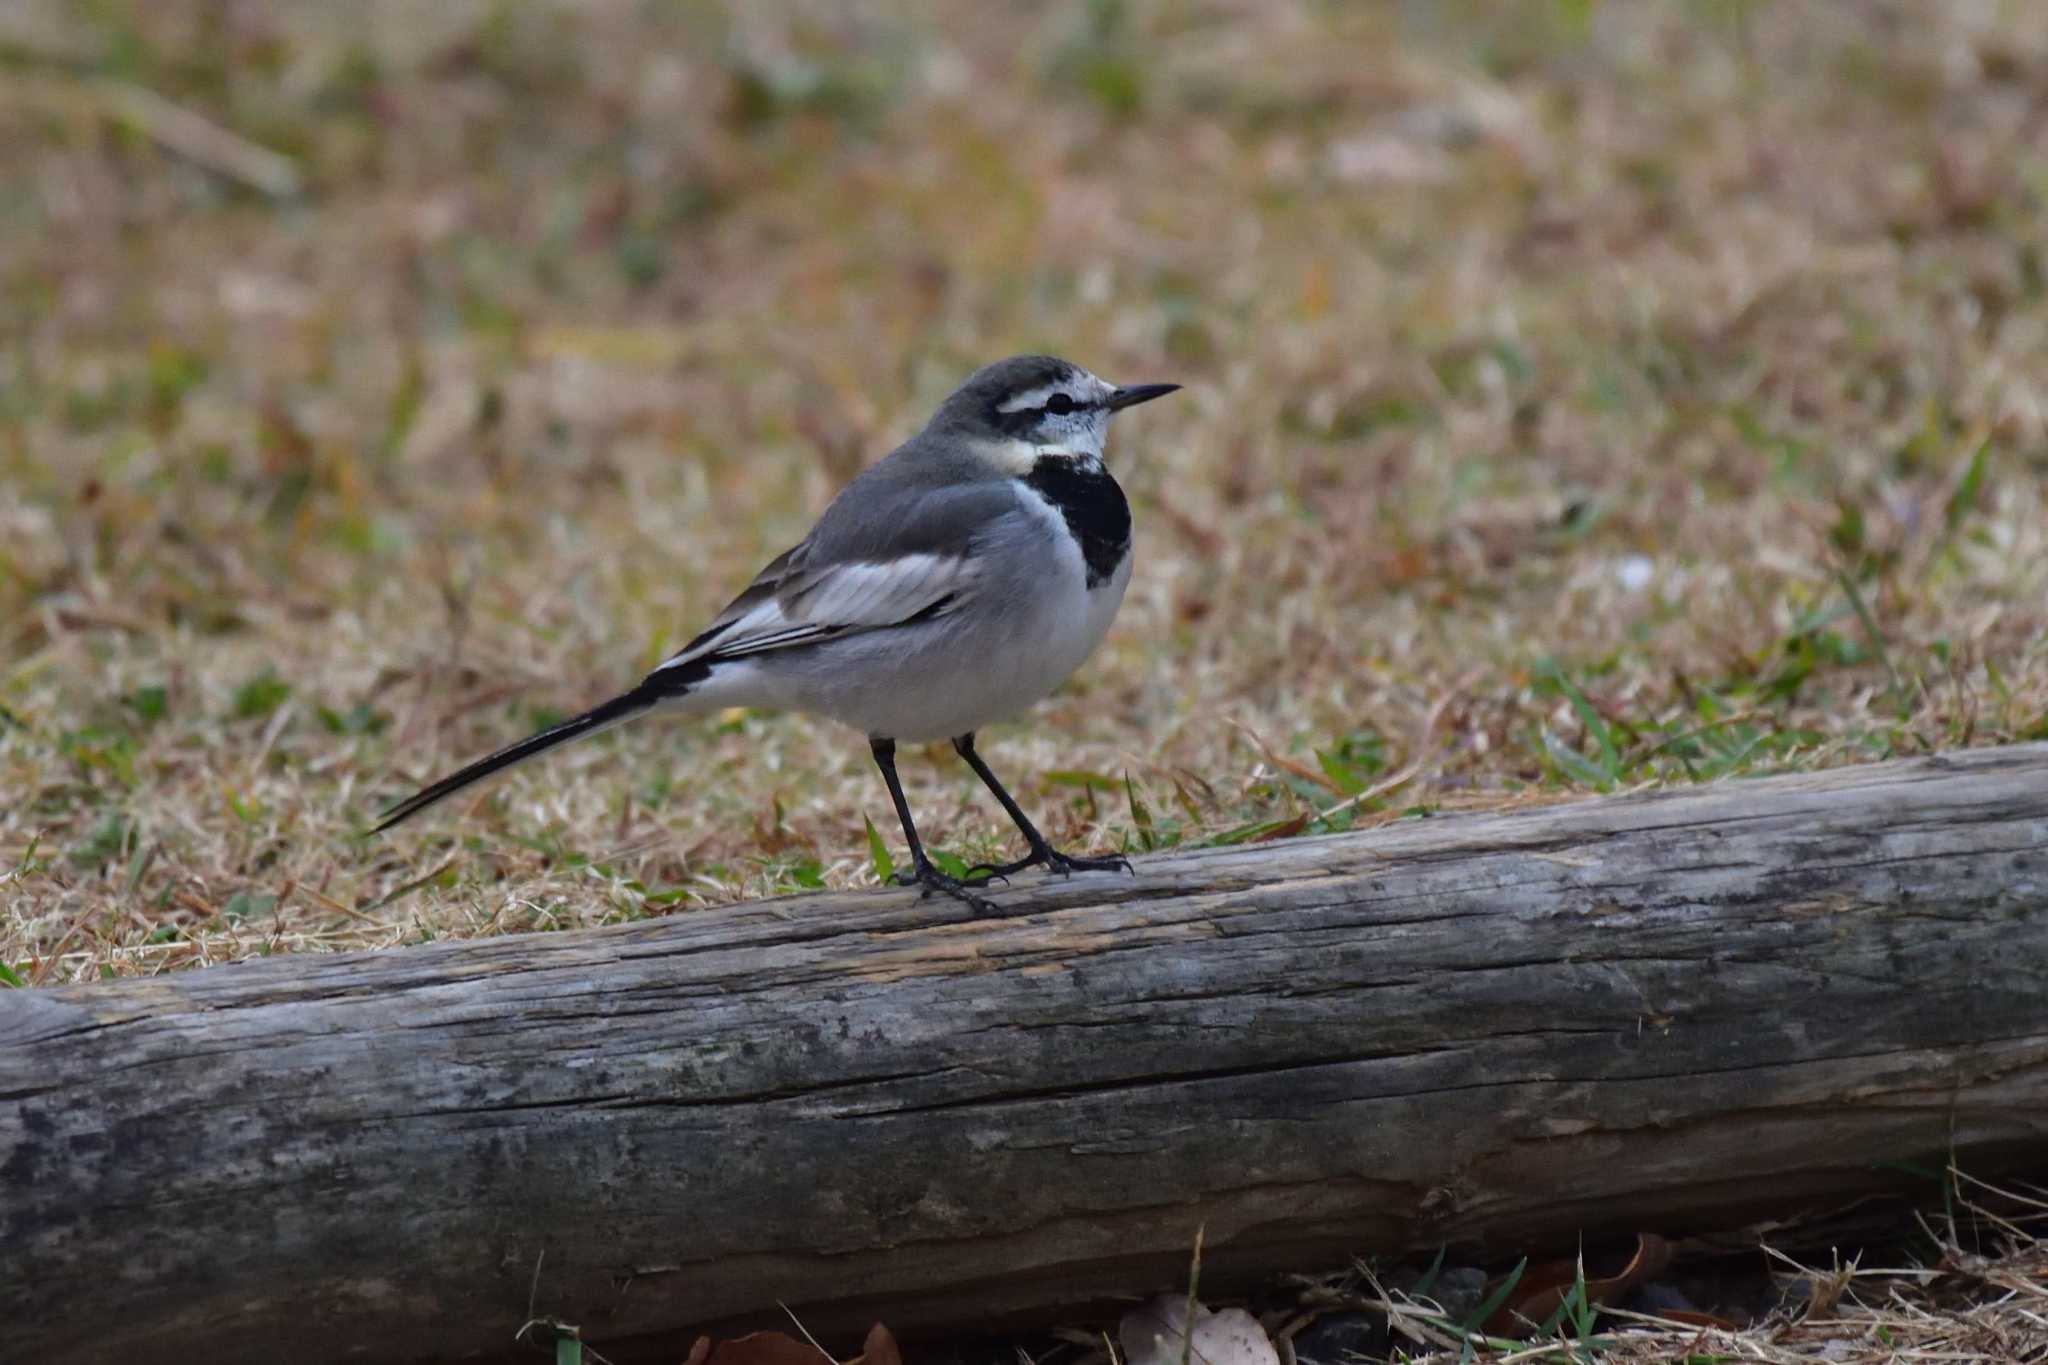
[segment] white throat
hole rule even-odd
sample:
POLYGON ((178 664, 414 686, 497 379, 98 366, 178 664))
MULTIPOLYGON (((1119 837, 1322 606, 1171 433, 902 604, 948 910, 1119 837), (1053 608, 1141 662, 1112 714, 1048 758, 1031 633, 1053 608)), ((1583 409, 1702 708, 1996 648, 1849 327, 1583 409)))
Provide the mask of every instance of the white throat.
POLYGON ((1054 458, 1074 461, 1077 465, 1101 467, 1103 462, 1101 441, 1069 441, 1054 445, 1012 438, 988 441, 981 444, 981 453, 994 465, 1014 476, 1027 475, 1041 458, 1054 458))

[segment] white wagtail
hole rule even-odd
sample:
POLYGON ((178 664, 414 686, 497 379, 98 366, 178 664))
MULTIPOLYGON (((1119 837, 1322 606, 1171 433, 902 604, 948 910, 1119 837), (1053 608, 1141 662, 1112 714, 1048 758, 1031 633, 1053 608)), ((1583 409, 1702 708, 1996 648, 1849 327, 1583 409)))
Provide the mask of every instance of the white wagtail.
POLYGON ((968 889, 1037 864, 1060 871, 1130 869, 1123 857, 1074 857, 1053 849, 977 754, 975 731, 1042 700, 1073 672, 1103 640, 1125 592, 1132 565, 1129 504, 1101 458, 1111 414, 1177 390, 1173 383, 1117 387, 1064 360, 1026 354, 984 366, 944 401, 922 431, 846 485, 800 544, 771 561, 706 629, 629 691, 464 768, 385 811, 378 832, 492 774, 551 748, 657 709, 699 714, 734 706, 800 710, 834 719, 865 732, 909 844, 912 869, 899 880, 953 896, 983 914, 994 907, 968 889), (935 868, 921 844, 895 770, 896 741, 928 742, 947 737, 1022 833, 1030 851, 1015 863, 980 865, 958 880, 935 868))

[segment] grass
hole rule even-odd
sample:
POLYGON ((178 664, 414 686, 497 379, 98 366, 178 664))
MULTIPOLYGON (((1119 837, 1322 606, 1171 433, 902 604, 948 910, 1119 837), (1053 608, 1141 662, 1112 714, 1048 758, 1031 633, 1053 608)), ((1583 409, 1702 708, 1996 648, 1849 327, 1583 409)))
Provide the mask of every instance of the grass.
POLYGON ((1359 1272, 1370 1292, 1349 1298, 1323 1290, 1322 1299, 1361 1303, 1386 1316, 1397 1344, 1391 1359, 1422 1365, 1644 1365, 1800 1365, 1822 1361, 1845 1365, 1894 1365, 1898 1362, 1982 1360, 2033 1362, 2048 1360, 2048 1250, 2038 1238, 2043 1206, 2036 1193, 1979 1187, 1973 1194, 2008 1211, 2002 1216, 1970 1202, 1965 1220, 1946 1219, 1939 1231, 1922 1221, 1934 1252, 1923 1263, 1865 1267, 1856 1260, 1826 1268, 1808 1266, 1767 1248, 1785 1302, 1752 1322, 1738 1323, 1703 1314, 1662 1317, 1605 1307, 1590 1299, 1582 1267, 1553 1315, 1518 1338, 1491 1336, 1473 1326, 1511 1290, 1515 1276, 1506 1277, 1491 1304, 1462 1322, 1451 1322, 1423 1287, 1411 1293, 1388 1292, 1367 1268, 1359 1272))
MULTIPOLYGON (((1910 1243, 1849 1255, 1825 1242, 1801 1259, 1762 1242, 1739 1254, 1726 1238, 1673 1244, 1638 1235, 1633 1251, 1589 1277, 1585 1253, 1532 1268, 1526 1258, 1486 1276, 1473 1267, 1445 1268, 1446 1248, 1427 1265, 1355 1263, 1343 1272, 1289 1277, 1250 1302, 1249 1334, 1284 1347, 1279 1360, 1385 1362, 1391 1365, 1802 1365, 1894 1365, 1923 1361, 1996 1361, 2024 1365, 2048 1361, 2048 1246, 2039 1239, 2048 1205, 2033 1186, 1990 1185, 1951 1167, 1939 1174, 1944 1199, 1913 1217, 1910 1243)), ((1113 1365, 1160 1358, 1154 1343, 1174 1344, 1179 1302, 1171 1292, 1124 1314, 1116 1333, 1126 1349, 1119 1353, 1106 1332, 1076 1325, 1016 1353, 1047 1365, 1113 1365)), ((1211 1331, 1211 1358, 1250 1361, 1263 1353, 1224 1345, 1235 1336, 1211 1331)), ((1190 1288, 1185 1313, 1188 1336, 1207 1311, 1190 1288)), ((1773 1236, 1803 1236, 1796 1222, 1773 1224, 1773 1236)), ((1009 1358, 990 1342, 968 1358, 1009 1358)))
MULTIPOLYGON (((1352 828, 1439 810, 2048 737, 2047 141, 2048 14, 2029 5, 1207 6, 1160 0, 1029 8, 482 4, 258 7, 104 0, 8 6, 0 25, 0 725, 0 983, 147 974, 263 953, 377 946, 634 919, 742 897, 873 882, 895 848, 894 821, 859 740, 813 720, 752 714, 613 731, 375 842, 359 838, 375 809, 427 777, 612 693, 680 642, 973 365, 1017 349, 1055 349, 1117 379, 1178 379, 1189 392, 1123 422, 1111 456, 1137 507, 1140 566, 1112 640, 1065 692, 984 747, 1058 842, 1129 851, 1352 828)), ((933 843, 971 863, 1006 848, 1002 819, 948 753, 904 769, 933 843)))

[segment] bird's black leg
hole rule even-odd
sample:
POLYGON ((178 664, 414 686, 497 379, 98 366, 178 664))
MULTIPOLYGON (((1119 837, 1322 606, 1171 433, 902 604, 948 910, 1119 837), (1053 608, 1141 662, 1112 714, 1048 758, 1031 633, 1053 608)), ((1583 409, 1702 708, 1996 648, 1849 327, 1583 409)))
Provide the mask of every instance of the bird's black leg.
POLYGON ((998 914, 998 908, 991 902, 972 893, 965 882, 946 875, 933 866, 923 849, 896 771, 895 762, 895 742, 891 739, 870 736, 872 754, 881 771, 905 834, 912 860, 912 870, 897 875, 899 884, 922 886, 925 895, 938 891, 962 902, 978 915, 998 914))
POLYGON ((1076 871, 1110 870, 1133 871, 1129 860, 1121 855, 1075 857, 1059 852, 1047 842, 978 754, 974 746, 974 735, 970 732, 952 740, 957 752, 989 789, 1027 840, 1030 852, 1022 859, 1003 865, 983 864, 970 870, 969 879, 1007 876, 1028 867, 1041 864, 1066 876, 1076 871))

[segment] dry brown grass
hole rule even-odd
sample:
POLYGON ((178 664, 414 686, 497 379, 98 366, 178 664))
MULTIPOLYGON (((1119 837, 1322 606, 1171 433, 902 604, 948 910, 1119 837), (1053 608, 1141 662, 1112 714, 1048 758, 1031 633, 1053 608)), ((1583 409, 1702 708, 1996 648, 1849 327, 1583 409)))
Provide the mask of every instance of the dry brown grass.
MULTIPOLYGON (((804 718, 739 715, 698 727, 645 725, 577 747, 377 843, 357 839, 374 808, 447 767, 613 692, 682 638, 973 365, 1014 349, 1054 348, 1114 377, 1183 380, 1190 392, 1126 422, 1113 458, 1138 504, 1141 564, 1114 638, 1069 689, 987 749, 1062 842, 1109 847, 1320 829, 1532 794, 1845 761, 2048 733, 2048 423, 2041 356, 2048 353, 2048 8, 2031 4, 1340 6, 1139 0, 1058 9, 812 4, 732 15, 631 4, 237 5, 8 6, 0 58, 0 974, 33 983, 152 972, 246 955, 581 925, 869 876, 862 817, 893 827, 861 743, 804 718), (291 157, 286 188, 256 148, 291 157)), ((937 843, 979 856, 1006 832, 951 758, 906 769, 937 843)))
POLYGON ((2033 1242, 1989 1256, 1971 1255, 1930 1267, 1799 1271, 1838 1294, 1824 1310, 1788 1310, 1747 1328, 1702 1326, 1638 1316, 1583 1342, 1491 1342, 1467 1352, 1424 1306, 1394 1304, 1394 1315, 1408 1330, 1409 1349, 1397 1358, 1419 1365, 1817 1365, 2035 1365, 2048 1360, 2048 1251, 2033 1242))
POLYGON ((1401 1345, 1395 1357, 1419 1365, 1819 1365, 1929 1365, 1965 1362, 1989 1365, 2040 1365, 2048 1360, 2048 1248, 2038 1236, 2048 1212, 2040 1193, 1989 1187, 1951 1172, 1964 1187, 1963 1223, 1921 1224, 1937 1251, 1922 1263, 1867 1267, 1856 1260, 1812 1267, 1773 1252, 1785 1304, 1754 1323, 1707 1325, 1621 1312, 1602 1319, 1602 1331, 1575 1336, 1563 1327, 1547 1340, 1518 1341, 1466 1336, 1428 1301, 1374 1288, 1372 1303, 1386 1314, 1401 1345))

